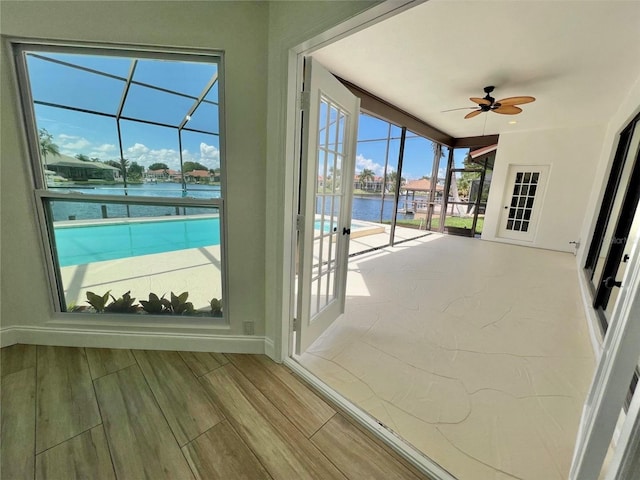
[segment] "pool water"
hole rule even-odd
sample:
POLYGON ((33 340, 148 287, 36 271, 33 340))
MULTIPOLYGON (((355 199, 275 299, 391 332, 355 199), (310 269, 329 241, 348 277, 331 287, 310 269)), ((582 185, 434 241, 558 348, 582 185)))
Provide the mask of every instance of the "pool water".
POLYGON ((166 220, 66 226, 54 226, 54 232, 59 264, 62 267, 123 258, 195 248, 220 245, 220 226, 218 217, 209 218, 195 219, 166 220))
MULTIPOLYGON (((59 265, 63 267, 124 258, 196 248, 220 245, 220 230, 219 217, 187 218, 176 220, 128 221, 71 225, 67 224, 54 226, 54 232, 59 265)), ((355 221, 351 225, 352 230, 364 229, 368 226, 355 221)), ((322 225, 318 219, 313 227, 318 231, 322 225)), ((323 231, 328 232, 331 224, 325 222, 323 231)))

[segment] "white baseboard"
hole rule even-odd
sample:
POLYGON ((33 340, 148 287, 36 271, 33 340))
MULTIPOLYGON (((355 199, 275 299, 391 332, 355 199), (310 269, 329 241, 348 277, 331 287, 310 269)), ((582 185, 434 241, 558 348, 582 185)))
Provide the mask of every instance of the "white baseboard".
POLYGON ((588 285, 582 270, 578 268, 577 276, 578 276, 577 280, 580 288, 587 325, 588 325, 590 339, 596 362, 599 360, 602 353, 602 344, 603 340, 599 324, 599 320, 596 312, 591 303, 592 301, 588 285))
POLYGON ((268 356, 270 358, 275 361, 279 361, 275 358, 275 346, 273 341, 271 338, 265 337, 264 340, 264 354, 268 356))
POLYGON ((139 349, 193 351, 202 351, 232 353, 265 354, 265 338, 261 336, 242 336, 234 335, 162 333, 140 333, 43 327, 23 327, 8 327, 0 330, 0 345, 3 347, 18 343, 28 344, 104 348, 116 348, 139 349))
POLYGON ((18 333, 15 327, 8 327, 0 329, 0 347, 9 346, 20 342, 16 339, 18 338, 18 333))

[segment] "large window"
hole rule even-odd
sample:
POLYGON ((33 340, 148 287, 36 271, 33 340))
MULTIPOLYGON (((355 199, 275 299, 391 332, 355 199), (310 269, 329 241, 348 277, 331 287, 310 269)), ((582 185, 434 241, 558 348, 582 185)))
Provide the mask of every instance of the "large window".
POLYGON ((25 44, 16 46, 17 70, 30 141, 38 213, 50 256, 48 265, 55 289, 56 308, 64 312, 132 313, 143 315, 178 315, 223 318, 224 278, 224 171, 221 128, 221 55, 185 54, 70 47, 47 47, 25 44))
POLYGON ((425 235, 427 230, 438 230, 438 219, 435 214, 439 213, 442 200, 446 167, 446 158, 449 149, 406 129, 387 121, 365 113, 360 113, 359 122, 352 214, 353 221, 350 253, 375 248, 425 235), (373 235, 365 237, 366 233, 385 233, 386 235, 373 235), (384 228, 377 226, 371 224, 383 224, 384 228))

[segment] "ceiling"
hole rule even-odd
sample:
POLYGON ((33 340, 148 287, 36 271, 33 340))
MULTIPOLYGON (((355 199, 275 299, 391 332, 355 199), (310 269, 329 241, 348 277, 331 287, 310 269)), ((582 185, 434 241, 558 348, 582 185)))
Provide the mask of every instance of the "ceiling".
POLYGON ((536 1, 480 0, 472 1, 430 0, 314 52, 313 56, 334 74, 353 83, 454 137, 465 137, 528 130, 554 128, 606 122, 616 111, 635 82, 640 80, 640 1, 563 1, 536 1), (473 106, 468 97, 484 97, 483 86, 496 86, 492 95, 498 100, 505 97, 526 95, 536 97, 537 101, 522 106, 523 112, 513 116, 488 112, 467 120, 463 116, 472 110, 441 112, 448 109, 473 106))

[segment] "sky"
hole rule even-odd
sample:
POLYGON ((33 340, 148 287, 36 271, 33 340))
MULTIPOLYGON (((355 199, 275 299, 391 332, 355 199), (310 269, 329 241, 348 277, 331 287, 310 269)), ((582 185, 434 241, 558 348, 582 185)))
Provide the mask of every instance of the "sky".
MULTIPOLYGON (((395 125, 391 125, 387 122, 368 115, 361 114, 359 118, 358 133, 358 143, 356 155, 356 175, 366 168, 375 172, 376 176, 382 176, 384 172, 385 160, 387 153, 387 137, 390 137, 388 159, 388 171, 396 171, 399 154, 401 128, 395 125)), ((424 176, 432 177, 433 153, 432 141, 407 131, 403 156, 402 177, 408 180, 420 179, 424 176)), ((456 167, 460 167, 469 149, 455 149, 453 154, 456 167)), ((446 154, 440 161, 438 173, 438 178, 443 179, 446 171, 448 150, 445 146, 442 151, 446 154)))
MULTIPOLYGON (((27 63, 33 99, 38 101, 70 106, 104 114, 99 115, 38 104, 34 106, 38 129, 44 128, 51 134, 61 153, 71 156, 82 154, 102 160, 118 160, 121 156, 146 167, 154 163, 164 163, 174 170, 180 170, 180 147, 177 128, 170 128, 121 119, 122 152, 120 152, 116 119, 107 115, 116 115, 126 84, 125 80, 132 66, 132 60, 128 58, 48 53, 38 55, 105 73, 111 76, 100 75, 46 60, 34 55, 27 55, 27 63)), ((213 63, 184 62, 141 59, 136 64, 133 80, 139 82, 197 97, 217 73, 217 65, 213 63)), ((187 126, 213 133, 205 134, 182 130, 182 160, 198 162, 210 168, 220 167, 218 112, 218 81, 204 98, 216 104, 204 103, 190 116, 187 126)), ((383 176, 387 149, 386 137, 390 134, 388 172, 396 171, 401 128, 367 115, 360 115, 356 159, 356 175, 364 169, 373 170, 376 176, 383 176)), ((179 126, 194 103, 193 99, 175 95, 134 83, 130 88, 121 116, 179 126)), ((405 145, 402 177, 409 180, 431 175, 433 154, 431 142, 409 132, 405 145)), ((456 165, 460 165, 467 151, 456 150, 456 165)), ((439 178, 443 178, 446 167, 446 157, 440 161, 439 178)))
MULTIPOLYGON (((65 105, 109 115, 116 115, 126 84, 124 80, 131 67, 132 59, 47 53, 42 55, 51 58, 107 73, 119 78, 113 78, 54 63, 29 55, 27 61, 32 97, 37 101, 65 105)), ((38 129, 44 128, 52 135, 62 154, 73 156, 81 154, 102 160, 118 160, 121 156, 116 120, 112 117, 75 111, 35 103, 34 107, 38 129)), ((177 128, 170 128, 121 119, 122 156, 146 167, 156 162, 165 163, 172 169, 180 170, 180 147, 177 128)), ((213 76, 217 74, 217 65, 213 63, 196 63, 150 60, 139 60, 132 80, 197 97, 201 94, 213 76)), ((122 116, 178 126, 196 100, 132 84, 122 111, 122 116)), ((182 147, 183 161, 195 161, 212 168, 220 167, 219 140, 217 135, 182 131, 182 147)), ((186 126, 214 133, 218 133, 218 118, 217 105, 204 103, 192 114, 186 126)), ((218 83, 216 82, 205 98, 218 103, 218 83)))

